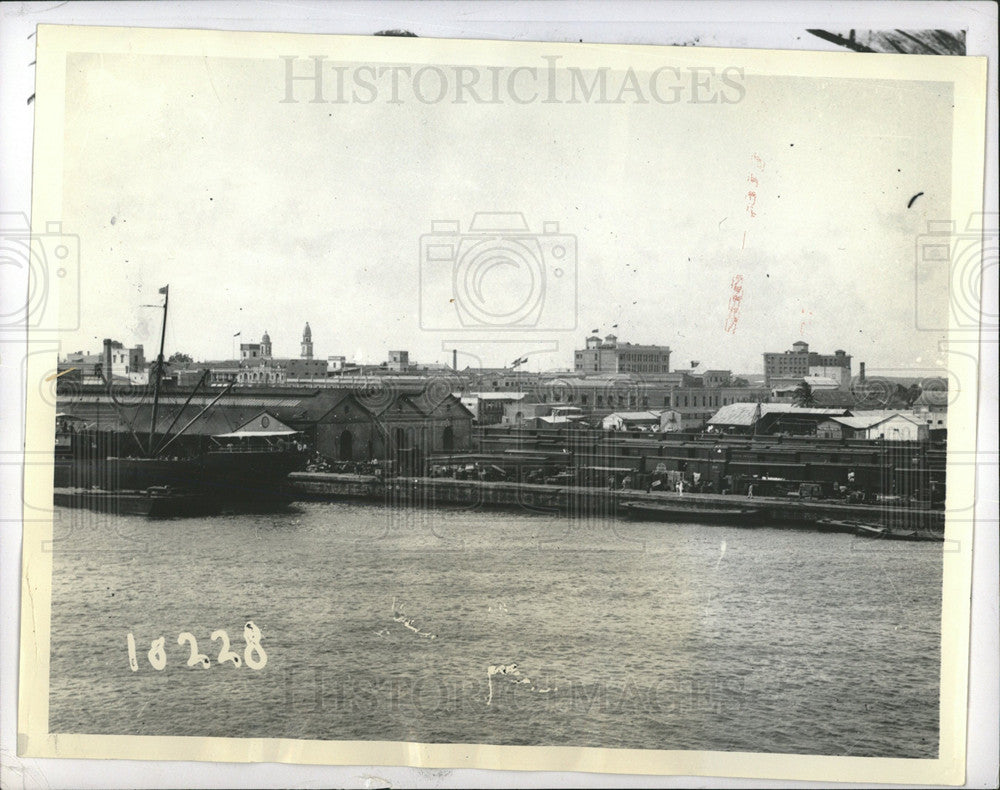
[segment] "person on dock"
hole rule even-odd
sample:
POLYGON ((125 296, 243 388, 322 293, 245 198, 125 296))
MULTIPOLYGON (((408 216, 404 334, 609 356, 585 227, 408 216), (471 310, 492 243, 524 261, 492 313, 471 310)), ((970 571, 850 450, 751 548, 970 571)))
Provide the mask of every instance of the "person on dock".
POLYGON ((753 492, 754 487, 752 483, 748 486, 747 497, 752 500, 754 495, 753 492))

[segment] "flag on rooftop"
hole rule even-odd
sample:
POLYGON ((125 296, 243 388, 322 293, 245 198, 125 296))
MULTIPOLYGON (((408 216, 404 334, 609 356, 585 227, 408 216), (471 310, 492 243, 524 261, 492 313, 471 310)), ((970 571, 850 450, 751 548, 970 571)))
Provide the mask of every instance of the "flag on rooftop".
POLYGON ((166 286, 160 288, 158 291, 159 294, 166 295, 168 294, 169 286, 170 285, 166 285, 166 286))

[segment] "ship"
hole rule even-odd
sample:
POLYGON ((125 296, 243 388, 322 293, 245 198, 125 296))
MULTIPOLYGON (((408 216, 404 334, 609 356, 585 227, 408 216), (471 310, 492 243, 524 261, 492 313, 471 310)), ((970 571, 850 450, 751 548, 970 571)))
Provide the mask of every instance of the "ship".
POLYGON ((159 354, 150 373, 152 384, 151 398, 122 404, 108 374, 101 373, 118 415, 115 430, 104 430, 88 426, 87 421, 65 410, 57 414, 54 462, 54 504, 122 514, 164 517, 285 507, 295 496, 287 475, 305 467, 309 450, 299 439, 300 433, 265 410, 234 427, 209 433, 190 431, 195 424, 205 425, 213 408, 235 386, 233 380, 192 416, 195 395, 208 396, 206 371, 181 408, 168 415, 160 414, 160 392, 164 377, 164 345, 170 286, 159 289, 164 298, 159 354))

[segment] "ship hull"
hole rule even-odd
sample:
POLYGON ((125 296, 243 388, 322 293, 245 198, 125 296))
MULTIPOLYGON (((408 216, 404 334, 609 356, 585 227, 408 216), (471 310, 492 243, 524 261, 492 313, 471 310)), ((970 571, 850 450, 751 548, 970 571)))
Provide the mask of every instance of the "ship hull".
POLYGON ((54 502, 56 506, 85 509, 108 514, 143 516, 153 518, 167 518, 202 514, 211 510, 211 504, 198 494, 168 491, 164 492, 125 490, 114 491, 56 487, 54 491, 54 502))
POLYGON ((288 475, 303 465, 304 457, 298 452, 236 452, 205 453, 196 459, 151 459, 110 457, 101 459, 64 457, 55 459, 54 483, 58 493, 56 504, 95 510, 143 515, 171 515, 269 509, 286 505, 294 498, 294 492, 288 483, 288 475))

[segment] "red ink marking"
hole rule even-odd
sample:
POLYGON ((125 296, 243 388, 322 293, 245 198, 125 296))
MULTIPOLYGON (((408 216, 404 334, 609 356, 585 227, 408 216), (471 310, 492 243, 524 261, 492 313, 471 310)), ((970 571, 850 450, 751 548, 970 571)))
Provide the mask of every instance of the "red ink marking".
POLYGON ((742 299, 743 281, 743 276, 740 274, 736 274, 731 281, 731 287, 733 291, 729 301, 729 312, 725 324, 725 331, 734 335, 739 319, 739 313, 742 299))
MULTIPOLYGON (((754 219, 757 215, 755 210, 758 196, 757 189, 760 185, 760 181, 753 171, 762 172, 765 168, 765 162, 756 151, 750 158, 752 167, 747 176, 747 183, 752 187, 745 194, 745 207, 748 215, 754 219)), ((738 325, 742 297, 743 283, 743 277, 740 273, 733 277, 731 284, 732 292, 729 302, 729 309, 725 325, 725 331, 734 334, 738 325)), ((748 232, 748 228, 744 228, 741 251, 745 250, 748 232)))

